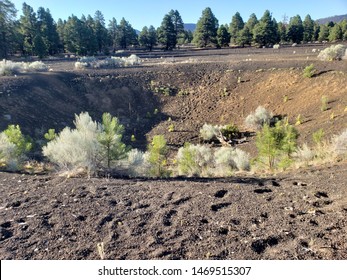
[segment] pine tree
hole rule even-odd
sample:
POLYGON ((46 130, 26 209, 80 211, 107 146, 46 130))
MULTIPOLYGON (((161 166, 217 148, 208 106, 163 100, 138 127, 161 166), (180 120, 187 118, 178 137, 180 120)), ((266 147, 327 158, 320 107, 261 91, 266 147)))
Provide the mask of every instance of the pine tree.
POLYGON ((295 150, 297 145, 296 141, 298 137, 298 133, 293 126, 281 122, 277 122, 275 127, 271 127, 267 124, 265 124, 262 130, 258 134, 256 140, 256 144, 258 151, 258 161, 262 163, 270 169, 273 169, 282 162, 283 163, 288 162, 290 156, 295 150))
MULTIPOLYGON (((232 22, 231 20, 229 31, 231 38, 231 43, 233 44, 237 44, 237 38, 239 37, 239 33, 244 27, 244 22, 239 12, 235 12, 237 13, 232 17, 232 22)), ((249 27, 248 30, 249 32, 249 27)))
POLYGON ((228 31, 228 30, 227 26, 223 25, 222 25, 218 28, 217 32, 218 46, 221 47, 228 47, 230 42, 231 37, 228 31))
POLYGON ((145 47, 149 49, 149 51, 152 51, 153 48, 156 44, 157 39, 156 36, 156 31, 154 27, 152 26, 149 27, 149 29, 146 25, 142 30, 139 35, 139 41, 140 45, 145 47))
POLYGON ((260 20, 255 26, 253 30, 253 38, 255 42, 259 45, 259 47, 265 46, 273 44, 277 42, 277 31, 275 28, 273 20, 270 11, 266 10, 263 16, 260 20))
POLYGON ((49 9, 46 9, 46 10, 42 7, 38 8, 37 17, 38 30, 46 48, 45 53, 51 55, 53 55, 58 52, 59 40, 59 35, 57 31, 57 27, 53 19, 49 9))
POLYGON ((279 41, 282 42, 286 42, 287 40, 287 29, 286 24, 282 23, 284 22, 279 22, 277 25, 277 32, 279 36, 279 41))
POLYGON ((184 30, 184 24, 180 14, 177 10, 172 10, 169 12, 169 16, 171 17, 172 22, 174 26, 175 33, 176 39, 176 45, 179 41, 181 42, 185 35, 184 30))
POLYGON ((328 38, 330 42, 339 41, 337 40, 342 40, 343 36, 342 29, 340 25, 338 24, 337 24, 332 28, 330 29, 329 36, 328 38))
POLYGON ((294 43, 299 43, 303 40, 304 30, 303 24, 300 16, 298 15, 296 16, 291 18, 289 24, 287 34, 288 41, 289 40, 294 43))
POLYGON ((124 132, 124 127, 119 123, 118 119, 114 117, 109 113, 104 113, 102 117, 102 132, 98 135, 98 140, 101 145, 100 158, 102 159, 106 159, 106 167, 110 169, 112 161, 119 160, 125 158, 126 154, 126 145, 122 141, 122 136, 124 132))
POLYGON ((15 29, 14 29, 16 13, 17 12, 13 3, 8 0, 2 0, 4 1, 0 1, 0 58, 7 58, 8 55, 12 48, 12 43, 14 39, 14 35, 15 29))
POLYGON ((167 175, 166 164, 167 166, 167 157, 168 151, 167 144, 166 140, 163 135, 155 135, 151 143, 148 147, 148 154, 149 152, 148 161, 151 165, 150 174, 151 176, 158 177, 162 177, 167 175))
POLYGON ((247 25, 237 34, 239 34, 237 38, 235 43, 239 46, 244 47, 246 45, 251 45, 252 41, 252 35, 250 31, 248 26, 247 25))
POLYGON ((303 23, 303 40, 304 42, 308 42, 314 39, 314 22, 311 17, 310 15, 307 15, 304 20, 303 23))
POLYGON ((108 28, 108 35, 110 39, 110 43, 112 47, 113 51, 114 54, 115 52, 117 47, 118 39, 118 27, 117 22, 115 18, 111 18, 113 19, 109 21, 108 28))
POLYGON ((165 50, 171 50, 176 47, 177 42, 177 38, 175 28, 175 26, 172 20, 172 17, 168 14, 167 13, 164 17, 160 27, 158 29, 158 33, 157 31, 158 37, 158 41, 164 46, 165 50))
POLYGON ((202 15, 199 20, 197 24, 196 29, 194 33, 194 37, 193 42, 199 47, 216 46, 217 44, 217 32, 219 24, 217 19, 214 15, 211 9, 208 6, 202 13, 202 15))
POLYGON ((137 43, 137 36, 136 32, 133 28, 130 23, 123 18, 122 18, 119 24, 118 29, 118 37, 117 35, 118 44, 121 48, 125 49, 131 45, 136 45, 137 43))
POLYGON ((94 32, 96 39, 98 52, 101 53, 102 51, 106 51, 107 52, 106 48, 108 43, 108 37, 107 30, 105 26, 105 20, 103 15, 101 11, 97 10, 95 13, 94 18, 94 32))
POLYGON ((329 27, 326 25, 322 25, 321 24, 320 29, 318 36, 318 41, 322 42, 323 41, 327 41, 329 38, 329 27))
POLYGON ((34 39, 33 42, 33 53, 39 57, 41 59, 48 54, 47 50, 48 51, 47 47, 41 35, 39 34, 37 34, 34 39))
POLYGON ((22 50, 23 54, 27 55, 31 55, 33 54, 34 42, 34 38, 36 37, 37 33, 37 21, 36 14, 31 6, 27 5, 24 1, 23 5, 22 10, 23 15, 20 18, 20 24, 21 30, 20 30, 23 40, 22 46, 22 50))

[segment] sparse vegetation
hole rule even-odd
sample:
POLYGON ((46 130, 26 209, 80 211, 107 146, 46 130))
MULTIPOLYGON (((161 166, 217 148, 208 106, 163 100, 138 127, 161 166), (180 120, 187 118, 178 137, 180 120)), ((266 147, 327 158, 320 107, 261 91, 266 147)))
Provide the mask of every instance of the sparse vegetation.
POLYGON ((30 138, 23 135, 19 126, 17 125, 9 125, 7 129, 0 133, 0 167, 3 166, 9 170, 18 170, 22 167, 20 166, 26 158, 27 154, 33 147, 32 141, 30 138))
POLYGON ((213 166, 213 155, 210 147, 202 145, 194 145, 187 142, 184 146, 179 149, 176 157, 177 165, 177 170, 179 175, 183 175, 191 177, 196 176, 194 177, 202 176, 211 175, 211 169, 213 166))
POLYGON ((303 71, 303 76, 306 78, 311 78, 315 75, 317 71, 314 65, 312 64, 306 67, 305 68, 303 71))
POLYGON ((271 127, 267 124, 265 124, 262 130, 258 133, 256 141, 256 145, 258 149, 258 153, 257 162, 265 166, 269 169, 272 170, 278 167, 286 167, 288 164, 292 153, 295 152, 297 144, 298 133, 294 127, 290 125, 283 124, 282 122, 277 122, 275 127, 271 127))
POLYGON ((336 45, 334 45, 327 48, 321 51, 318 56, 319 59, 325 61, 341 60, 344 58, 347 47, 347 46, 340 44, 336 45))
POLYGON ((43 62, 39 61, 34 62, 30 63, 24 62, 14 62, 7 60, 3 59, 5 60, 0 61, 0 76, 8 76, 26 72, 45 71, 49 70, 48 69, 48 68, 43 62))
POLYGON ((147 160, 151 167, 150 167, 149 171, 149 175, 155 177, 165 177, 169 175, 169 173, 167 169, 167 157, 168 151, 167 142, 164 136, 162 135, 158 135, 154 136, 152 141, 148 147, 148 156, 147 160))
POLYGON ((83 57, 76 62, 75 64, 75 68, 78 69, 92 68, 101 69, 107 68, 109 69, 123 67, 127 67, 139 65, 141 64, 141 61, 139 57, 133 54, 128 57, 129 58, 123 57, 111 57, 100 60, 94 57, 83 57))
POLYGON ((264 107, 260 106, 255 110, 255 111, 246 117, 245 123, 247 127, 257 130, 260 130, 265 124, 270 125, 271 120, 273 116, 273 114, 265 109, 264 107))
POLYGON ((323 112, 328 110, 328 104, 329 100, 327 96, 323 95, 321 98, 321 111, 323 112))

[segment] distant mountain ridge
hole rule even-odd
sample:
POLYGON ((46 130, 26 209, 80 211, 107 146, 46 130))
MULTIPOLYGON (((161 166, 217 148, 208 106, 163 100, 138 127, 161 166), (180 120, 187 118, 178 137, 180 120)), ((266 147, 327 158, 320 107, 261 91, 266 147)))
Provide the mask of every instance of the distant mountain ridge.
POLYGON ((332 21, 333 22, 338 23, 345 19, 347 19, 347 14, 343 15, 338 15, 329 17, 316 20, 319 24, 325 24, 332 21))
POLYGON ((186 23, 185 25, 184 23, 184 28, 185 30, 194 32, 196 28, 196 24, 192 23, 186 23))

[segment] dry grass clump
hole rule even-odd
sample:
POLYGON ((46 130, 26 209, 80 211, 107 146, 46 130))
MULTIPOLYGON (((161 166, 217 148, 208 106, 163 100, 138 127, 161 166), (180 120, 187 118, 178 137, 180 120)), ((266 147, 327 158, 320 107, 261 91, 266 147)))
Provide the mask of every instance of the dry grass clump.
POLYGON ((32 62, 33 63, 23 62, 15 62, 8 60, 3 59, 5 60, 0 61, 0 76, 8 76, 26 72, 45 71, 49 70, 48 69, 47 65, 40 61, 32 62))

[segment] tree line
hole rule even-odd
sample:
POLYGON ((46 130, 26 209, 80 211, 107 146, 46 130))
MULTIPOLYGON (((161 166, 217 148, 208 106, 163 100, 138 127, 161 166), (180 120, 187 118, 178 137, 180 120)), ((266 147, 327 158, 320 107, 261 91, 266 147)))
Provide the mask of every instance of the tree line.
POLYGON ((347 20, 337 23, 318 24, 308 14, 303 21, 299 15, 292 17, 288 23, 286 19, 280 22, 273 18, 271 12, 267 10, 259 20, 255 14, 250 15, 246 23, 238 12, 233 15, 230 24, 220 24, 210 8, 205 9, 197 23, 196 30, 192 32, 184 29, 184 23, 180 14, 177 10, 172 10, 164 16, 161 24, 157 29, 153 26, 145 26, 139 34, 124 17, 118 22, 114 17, 106 24, 105 19, 101 11, 96 11, 94 16, 89 15, 78 17, 74 15, 69 16, 67 20, 60 19, 56 22, 48 9, 41 7, 36 11, 29 5, 23 2, 22 9, 22 15, 17 20, 17 10, 11 0, 0 0, 0 58, 6 58, 14 54, 19 53, 24 56, 36 55, 41 58, 45 56, 68 52, 80 55, 108 54, 119 49, 126 49, 132 46, 140 46, 151 51, 155 46, 159 45, 164 49, 169 50, 174 49, 178 45, 193 43, 198 47, 259 46, 268 46, 278 43, 290 42, 297 43, 315 41, 330 41, 347 40, 347 20))

